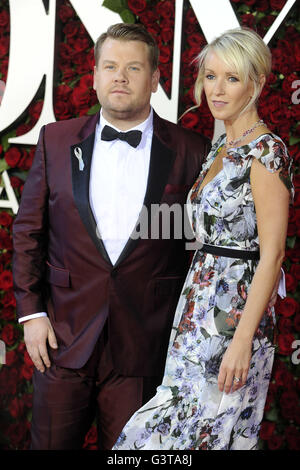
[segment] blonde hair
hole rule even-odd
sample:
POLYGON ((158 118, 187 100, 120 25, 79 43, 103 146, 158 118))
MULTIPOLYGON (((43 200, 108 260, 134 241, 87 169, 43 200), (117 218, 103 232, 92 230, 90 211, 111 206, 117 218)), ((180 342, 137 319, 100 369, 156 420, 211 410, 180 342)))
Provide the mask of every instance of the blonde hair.
POLYGON ((249 79, 253 81, 254 91, 250 101, 241 112, 245 112, 252 104, 257 102, 261 91, 260 86, 260 76, 263 75, 267 78, 271 71, 271 53, 268 47, 257 33, 248 28, 244 27, 226 31, 209 44, 205 46, 196 59, 198 63, 198 75, 195 83, 194 94, 197 105, 193 108, 199 107, 201 103, 201 97, 204 85, 205 71, 205 60, 209 52, 215 52, 229 67, 234 67, 242 83, 247 84, 249 79))

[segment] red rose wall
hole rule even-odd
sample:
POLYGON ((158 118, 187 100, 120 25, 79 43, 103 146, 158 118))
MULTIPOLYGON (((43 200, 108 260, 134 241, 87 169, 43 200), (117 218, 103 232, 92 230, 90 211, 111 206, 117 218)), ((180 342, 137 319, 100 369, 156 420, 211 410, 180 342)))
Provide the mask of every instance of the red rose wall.
MULTIPOLYGON (((300 150, 300 110, 299 99, 295 89, 295 81, 299 80, 300 64, 299 34, 300 30, 299 7, 295 4, 270 42, 273 59, 272 73, 260 99, 259 113, 271 129, 285 141, 294 160, 295 205, 291 208, 284 266, 286 273, 287 299, 277 301, 276 310, 278 322, 277 351, 260 434, 260 448, 268 450, 285 449, 300 450, 299 376, 300 348, 300 312, 299 307, 300 253, 299 246, 300 224, 300 176, 299 172, 300 150)), ((15 320, 15 301, 12 289, 12 225, 14 218, 12 211, 0 208, 0 339, 6 344, 6 363, 0 366, 0 449, 29 449, 32 399, 32 379, 33 366, 24 346, 22 328, 15 320)), ((58 1, 57 23, 57 55, 54 91, 54 107, 56 119, 60 120, 97 112, 99 108, 95 93, 92 88, 93 43, 72 7, 67 0, 58 1)), ((161 83, 166 93, 170 94, 172 79, 172 58, 175 0, 121 0, 123 20, 143 23, 156 38, 160 47, 160 59, 161 83)), ((22 135, 29 131, 38 120, 43 104, 43 87, 41 87, 33 102, 15 125, 0 135, 0 171, 7 170, 16 195, 20 200, 27 173, 31 166, 35 150, 34 146, 9 145, 7 137, 22 135)), ((191 62, 206 42, 190 4, 186 1, 184 11, 180 99, 179 104, 179 115, 193 105, 193 86, 197 72, 191 62)), ((286 0, 232 0, 231 2, 240 23, 254 29, 263 37, 284 5, 286 0)), ((9 57, 10 31, 9 0, 0 0, 0 79, 6 83, 9 57)), ((187 113, 181 121, 181 125, 211 137, 213 133, 213 119, 204 103, 199 110, 187 113)), ((96 449, 97 428, 93 425, 86 437, 84 449, 96 449)), ((109 8, 114 5, 113 1, 107 0, 103 3, 109 8)))

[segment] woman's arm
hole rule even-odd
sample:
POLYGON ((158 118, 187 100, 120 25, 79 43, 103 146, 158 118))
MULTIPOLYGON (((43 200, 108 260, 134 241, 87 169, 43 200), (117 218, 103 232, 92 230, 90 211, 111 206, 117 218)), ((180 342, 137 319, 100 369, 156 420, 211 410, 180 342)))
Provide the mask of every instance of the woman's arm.
POLYGON ((253 159, 250 178, 252 191, 257 217, 257 224, 260 249, 260 260, 253 278, 250 291, 248 295, 244 310, 232 340, 222 360, 218 380, 219 390, 229 394, 234 376, 243 379, 239 384, 234 384, 233 391, 242 386, 246 381, 250 364, 252 341, 255 333, 267 306, 280 271, 284 256, 288 221, 289 201, 289 193, 279 177, 279 171, 271 173, 257 160, 253 159))

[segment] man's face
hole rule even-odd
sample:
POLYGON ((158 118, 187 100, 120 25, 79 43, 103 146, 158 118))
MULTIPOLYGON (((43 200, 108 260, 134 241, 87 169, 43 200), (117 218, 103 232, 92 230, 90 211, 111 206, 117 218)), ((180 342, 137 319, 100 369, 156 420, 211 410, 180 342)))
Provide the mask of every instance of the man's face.
POLYGON ((139 41, 126 41, 107 38, 102 45, 99 61, 94 70, 94 88, 96 91, 98 99, 102 107, 103 116, 111 123, 117 125, 122 129, 132 127, 140 122, 144 121, 149 115, 151 93, 156 91, 159 83, 159 70, 152 72, 149 60, 148 46, 143 42, 139 41))

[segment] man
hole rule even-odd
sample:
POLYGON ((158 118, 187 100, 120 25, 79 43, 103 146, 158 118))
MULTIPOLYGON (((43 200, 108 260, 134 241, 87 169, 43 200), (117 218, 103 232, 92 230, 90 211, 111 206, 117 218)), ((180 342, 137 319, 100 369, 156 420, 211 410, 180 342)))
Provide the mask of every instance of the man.
POLYGON ((177 302, 188 267, 188 253, 184 248, 185 240, 176 238, 140 239, 131 235, 141 228, 143 207, 149 210, 156 204, 184 204, 188 191, 199 173, 202 161, 210 147, 208 139, 159 118, 150 106, 151 93, 157 90, 159 79, 157 46, 150 34, 140 25, 116 24, 100 37, 95 46, 94 88, 102 108, 98 115, 53 123, 42 127, 34 161, 23 192, 20 208, 14 224, 14 279, 19 321, 24 323, 24 336, 28 352, 36 367, 33 378, 34 390, 32 429, 32 449, 63 449, 80 448, 97 410, 98 414, 100 449, 110 449, 130 416, 154 394, 163 372, 170 331, 177 302))

